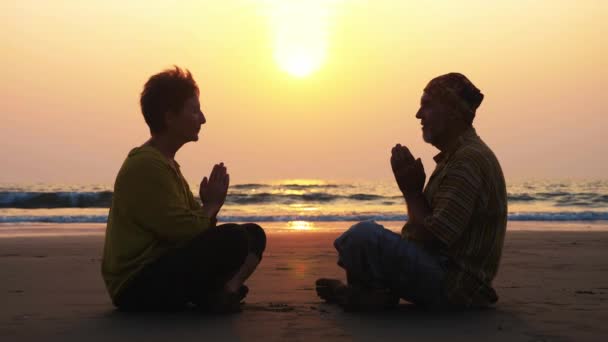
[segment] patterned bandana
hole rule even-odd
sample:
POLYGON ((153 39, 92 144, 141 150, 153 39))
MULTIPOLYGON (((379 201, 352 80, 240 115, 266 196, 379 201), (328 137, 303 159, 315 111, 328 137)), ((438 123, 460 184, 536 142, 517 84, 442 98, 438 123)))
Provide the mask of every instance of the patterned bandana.
POLYGON ((434 100, 438 100, 445 105, 454 109, 467 123, 471 124, 476 114, 476 110, 482 102, 484 95, 463 75, 459 73, 450 73, 432 79, 423 91, 430 95, 434 100))

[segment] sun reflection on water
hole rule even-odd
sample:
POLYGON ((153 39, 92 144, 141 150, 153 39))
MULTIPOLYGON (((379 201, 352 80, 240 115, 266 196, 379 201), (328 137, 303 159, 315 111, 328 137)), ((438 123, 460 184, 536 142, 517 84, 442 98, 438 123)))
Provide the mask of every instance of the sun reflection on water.
POLYGON ((299 231, 312 231, 316 230, 316 228, 313 222, 305 221, 288 221, 287 226, 288 230, 299 231))
POLYGON ((304 186, 320 186, 327 185, 327 181, 318 179, 285 179, 277 182, 275 182, 279 185, 304 186))

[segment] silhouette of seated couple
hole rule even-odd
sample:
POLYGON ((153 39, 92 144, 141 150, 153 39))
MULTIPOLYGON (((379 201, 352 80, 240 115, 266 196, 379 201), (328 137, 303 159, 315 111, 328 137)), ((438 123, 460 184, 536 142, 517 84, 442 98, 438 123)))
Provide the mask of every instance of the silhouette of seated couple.
MULTIPOLYGON (((407 206, 408 219, 399 235, 372 221, 356 223, 335 240, 339 265, 345 270, 347 283, 322 277, 315 282, 318 296, 347 310, 360 311, 390 309, 403 299, 421 307, 432 309, 477 308, 491 306, 499 299, 491 284, 499 265, 505 235, 507 208, 505 180, 498 161, 491 149, 480 139, 472 125, 476 112, 484 96, 463 74, 450 73, 432 79, 424 89, 416 117, 422 125, 422 138, 440 151, 434 158, 436 166, 425 187, 426 175, 423 165, 406 146, 398 144, 391 149, 390 163, 395 179, 407 206)), ((176 153, 185 143, 199 140, 198 133, 207 120, 200 108, 198 86, 189 71, 175 67, 152 76, 145 84, 140 97, 141 110, 151 133, 150 139, 129 152, 117 175, 107 225, 103 255, 102 274, 109 294, 115 306, 124 311, 174 310, 194 305, 201 310, 218 313, 238 312, 249 288, 244 284, 262 260, 267 241, 264 230, 256 223, 216 225, 218 214, 227 196, 230 178, 224 163, 216 164, 208 177, 202 179, 199 190, 200 204, 194 197, 174 158, 176 153)))

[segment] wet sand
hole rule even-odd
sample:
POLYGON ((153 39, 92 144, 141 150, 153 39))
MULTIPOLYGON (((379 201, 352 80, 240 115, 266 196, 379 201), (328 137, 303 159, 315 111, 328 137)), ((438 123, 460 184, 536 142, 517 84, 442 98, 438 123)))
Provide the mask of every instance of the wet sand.
MULTIPOLYGON (((501 268, 494 284, 501 298, 496 309, 451 313, 424 312, 403 301, 397 311, 378 314, 345 313, 340 308, 322 303, 315 295, 314 280, 321 276, 343 278, 343 273, 336 263, 336 255, 332 245, 333 240, 346 225, 342 223, 317 223, 317 231, 289 231, 280 229, 282 224, 269 225, 268 248, 263 262, 248 283, 251 290, 241 315, 211 316, 190 311, 175 313, 125 314, 114 310, 106 294, 99 270, 103 237, 100 226, 70 225, 37 227, 33 225, 3 226, 0 232, 0 341, 60 341, 179 340, 262 340, 266 341, 363 340, 468 340, 541 341, 565 340, 576 341, 602 341, 608 338, 608 241, 608 223, 570 224, 511 222, 509 228, 501 268), (326 226, 330 232, 317 232, 326 226), (552 226, 556 231, 545 231, 552 226)), ((391 228, 398 229, 398 224, 392 224, 391 228)))

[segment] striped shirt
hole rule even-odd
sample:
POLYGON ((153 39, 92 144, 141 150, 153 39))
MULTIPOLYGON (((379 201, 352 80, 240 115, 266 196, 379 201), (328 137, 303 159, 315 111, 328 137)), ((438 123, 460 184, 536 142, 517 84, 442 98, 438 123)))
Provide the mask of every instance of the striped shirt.
MULTIPOLYGON (((424 228, 429 231, 441 242, 438 248, 440 253, 447 256, 450 260, 444 285, 446 297, 451 304, 468 307, 486 306, 497 301, 498 297, 492 286, 492 281, 497 273, 505 236, 507 215, 507 200, 505 180, 499 163, 493 152, 477 135, 472 127, 459 137, 458 142, 451 149, 434 156, 437 165, 423 193, 432 209, 432 214, 425 219, 424 228)), ((407 223, 403 232, 407 238, 407 223)))

